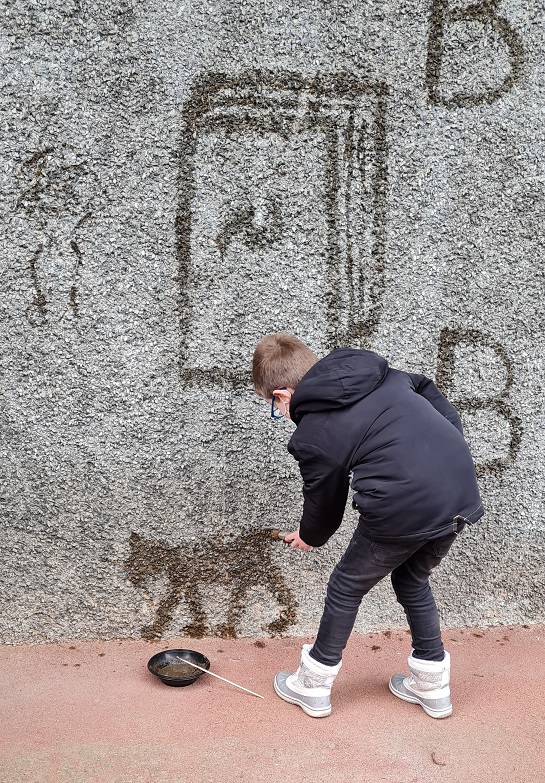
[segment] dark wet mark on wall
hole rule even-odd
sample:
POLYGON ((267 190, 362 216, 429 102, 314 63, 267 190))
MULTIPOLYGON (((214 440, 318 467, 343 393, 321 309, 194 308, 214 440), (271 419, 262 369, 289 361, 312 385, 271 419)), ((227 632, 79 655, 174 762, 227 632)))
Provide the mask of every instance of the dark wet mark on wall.
POLYGON ((182 601, 186 601, 191 617, 190 623, 175 632, 194 637, 208 635, 236 638, 238 624, 242 615, 249 590, 256 587, 266 588, 280 608, 279 616, 265 628, 272 635, 281 634, 297 621, 297 600, 291 589, 286 585, 282 573, 271 559, 272 529, 252 529, 233 536, 206 536, 194 543, 170 544, 164 541, 146 539, 134 532, 130 535, 130 554, 124 564, 130 581, 137 589, 145 589, 149 581, 165 578, 168 584, 167 593, 158 606, 153 624, 141 628, 142 638, 159 638, 167 631, 175 610, 182 601), (228 598, 227 621, 218 627, 212 627, 208 622, 206 610, 206 590, 212 586, 224 588, 228 598))
POLYGON ((43 251, 43 244, 40 244, 30 260, 29 265, 30 274, 35 294, 33 301, 26 307, 25 315, 31 326, 35 327, 44 325, 47 317, 47 304, 46 299, 41 289, 40 283, 37 272, 37 262, 43 251))
MULTIPOLYGON (((75 282, 71 285, 69 296, 70 306, 73 312, 75 318, 79 318, 79 312, 78 289, 75 282)), ((75 240, 71 240, 70 245, 71 248, 76 257, 75 276, 78 280, 80 268, 83 266, 83 256, 78 244, 75 240)))
POLYGON ((88 166, 75 149, 67 145, 62 145, 58 148, 50 146, 33 153, 30 158, 22 163, 15 176, 22 189, 15 206, 41 227, 45 227, 49 219, 81 214, 82 207, 85 208, 86 194, 82 192, 81 184, 93 175, 88 166))
POLYGON ((30 275, 35 293, 34 301, 26 308, 26 318, 33 327, 44 326, 52 314, 54 302, 59 299, 60 321, 70 310, 75 319, 80 317, 78 287, 83 260, 79 230, 92 214, 90 210, 94 185, 95 176, 79 153, 72 146, 62 145, 58 148, 48 146, 35 152, 21 164, 16 173, 16 178, 20 193, 16 203, 17 209, 44 239, 40 241, 29 262, 30 275), (58 259, 55 275, 48 270, 48 263, 53 258, 58 259), (73 264, 63 262, 67 256, 75 258, 73 264))
POLYGON ((510 438, 506 455, 477 465, 477 475, 483 475, 489 473, 500 474, 514 462, 519 451, 523 432, 521 420, 513 412, 509 404, 509 396, 514 380, 512 361, 504 347, 490 336, 477 330, 467 330, 446 328, 441 331, 436 379, 438 386, 460 412, 473 413, 480 410, 490 410, 508 422, 510 434, 510 438), (501 361, 506 371, 506 379, 503 389, 497 394, 484 397, 474 396, 466 396, 461 399, 452 399, 451 394, 456 374, 456 348, 465 343, 479 349, 490 348, 501 361))
MULTIPOLYGON (((235 76, 214 72, 197 81, 184 108, 179 189, 179 210, 176 223, 179 265, 180 309, 182 338, 180 367, 183 379, 191 382, 194 371, 187 359, 188 344, 195 304, 190 287, 195 274, 192 219, 197 207, 197 182, 200 168, 209 165, 199 147, 202 140, 214 136, 226 144, 229 155, 235 158, 237 147, 229 148, 230 143, 250 133, 256 134, 272 147, 307 132, 321 135, 326 152, 322 194, 314 195, 322 200, 319 205, 308 205, 325 213, 326 240, 325 255, 327 286, 323 293, 328 326, 327 348, 356 343, 368 346, 376 331, 382 309, 384 282, 387 171, 386 104, 388 89, 384 83, 366 82, 345 73, 306 79, 298 74, 250 70, 235 76)), ((258 204, 249 199, 245 204, 222 204, 220 227, 216 235, 219 261, 223 268, 232 237, 239 235, 248 248, 260 249, 281 242, 285 220, 284 194, 275 189, 269 178, 258 204)), ((229 368, 211 367, 196 371, 210 383, 239 383, 240 375, 229 368)), ((205 265, 210 275, 218 261, 211 257, 205 265)), ((285 167, 280 160, 272 174, 279 178, 285 167)), ((256 296, 268 294, 256 291, 256 296)))
POLYGON ((277 197, 264 200, 263 206, 257 207, 252 204, 242 205, 237 207, 230 206, 230 210, 226 214, 222 222, 221 230, 216 239, 222 258, 232 239, 235 235, 240 235, 245 243, 250 247, 264 247, 273 245, 281 238, 282 230, 281 198, 277 197))
POLYGON ((180 372, 186 388, 194 387, 199 388, 206 384, 217 385, 223 387, 227 379, 232 389, 240 389, 247 388, 251 383, 251 372, 243 372, 231 371, 227 372, 222 368, 182 368, 180 372))
POLYGON ((16 204, 16 208, 22 208, 27 214, 32 215, 34 211, 33 207, 39 201, 43 187, 45 165, 47 157, 55 152, 54 147, 48 147, 43 150, 36 151, 28 160, 24 161, 17 176, 24 179, 30 180, 19 197, 16 204))
POLYGON ((70 241, 70 247, 75 257, 74 277, 74 281, 70 289, 69 298, 71 308, 75 318, 80 318, 79 305, 79 285, 81 270, 83 266, 83 254, 77 240, 79 237, 79 230, 86 221, 92 217, 89 211, 78 221, 74 229, 75 238, 70 241))
MULTIPOLYGON (((498 13, 499 0, 486 0, 470 4, 463 8, 452 8, 452 3, 447 0, 432 0, 431 4, 426 71, 426 84, 430 103, 451 108, 464 107, 472 107, 493 102, 510 91, 522 75, 524 68, 524 49, 521 37, 506 18, 498 13), (476 23, 481 26, 483 36, 495 35, 506 48, 511 68, 501 83, 494 87, 488 87, 479 91, 466 92, 462 90, 447 97, 442 89, 442 72, 445 53, 445 34, 449 25, 464 23, 476 23)), ((475 67, 480 67, 477 60, 475 67)))

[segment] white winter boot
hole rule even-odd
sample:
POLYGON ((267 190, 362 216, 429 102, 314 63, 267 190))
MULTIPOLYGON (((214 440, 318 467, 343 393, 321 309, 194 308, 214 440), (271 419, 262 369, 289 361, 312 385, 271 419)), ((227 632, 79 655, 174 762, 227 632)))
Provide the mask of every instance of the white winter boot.
POLYGON ((409 656, 408 663, 411 673, 408 677, 403 674, 396 674, 389 680, 389 689, 396 697, 411 703, 420 704, 426 713, 433 718, 441 718, 448 717, 452 712, 449 683, 450 679, 450 653, 445 652, 444 661, 427 661, 409 656))
POLYGON ((342 661, 335 666, 329 666, 322 664, 310 657, 309 652, 312 648, 312 644, 305 644, 302 649, 300 666, 295 673, 281 672, 274 677, 274 688, 279 697, 290 703, 299 705, 306 714, 316 718, 328 716, 331 712, 330 694, 332 685, 342 665, 342 661))

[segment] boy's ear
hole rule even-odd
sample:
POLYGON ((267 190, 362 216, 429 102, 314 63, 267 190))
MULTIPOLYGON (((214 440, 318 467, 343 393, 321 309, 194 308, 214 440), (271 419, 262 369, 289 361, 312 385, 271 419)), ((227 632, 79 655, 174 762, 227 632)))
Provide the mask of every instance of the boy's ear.
POLYGON ((285 402, 289 403, 290 400, 295 390, 293 387, 288 387, 284 389, 277 389, 272 392, 274 396, 281 399, 285 402))

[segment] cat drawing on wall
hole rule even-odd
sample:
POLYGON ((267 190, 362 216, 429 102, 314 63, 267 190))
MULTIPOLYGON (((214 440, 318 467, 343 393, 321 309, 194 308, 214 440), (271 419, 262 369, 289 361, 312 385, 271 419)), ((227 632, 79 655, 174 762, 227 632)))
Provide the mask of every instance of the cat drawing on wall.
POLYGON ((208 634, 236 639, 238 624, 245 606, 248 592, 254 587, 265 587, 272 595, 280 606, 279 617, 267 625, 266 630, 273 635, 280 634, 296 621, 297 600, 291 589, 285 584, 283 574, 271 559, 272 529, 255 529, 227 537, 218 534, 206 536, 194 542, 185 542, 173 545, 161 540, 149 540, 132 531, 129 541, 130 553, 124 564, 130 581, 136 589, 144 589, 151 580, 166 578, 168 587, 156 610, 154 621, 141 629, 141 636, 146 639, 159 638, 165 633, 172 620, 174 611, 183 600, 187 603, 192 620, 180 630, 182 635, 198 638, 208 634), (207 587, 223 587, 229 594, 226 623, 211 628, 203 605, 207 587))

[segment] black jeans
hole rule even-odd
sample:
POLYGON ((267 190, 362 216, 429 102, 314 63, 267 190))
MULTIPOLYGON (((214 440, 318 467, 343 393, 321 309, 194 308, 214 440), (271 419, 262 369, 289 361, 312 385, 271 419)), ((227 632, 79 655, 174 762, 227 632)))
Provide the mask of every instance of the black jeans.
MULTIPOLYGON (((438 612, 429 582, 430 573, 448 552, 457 535, 455 531, 443 537, 432 540, 408 543, 399 541, 383 542, 370 541, 357 528, 344 554, 334 569, 328 584, 324 610, 316 639, 309 656, 326 665, 335 665, 339 662, 354 625, 362 598, 389 573, 398 602, 403 606, 411 632, 414 657, 430 661, 441 661, 444 655, 438 612)), ((458 527, 458 533, 466 526, 462 523, 458 527)))

